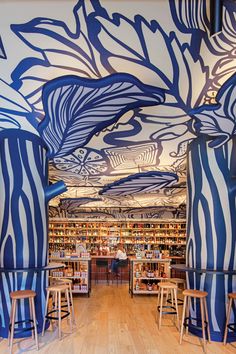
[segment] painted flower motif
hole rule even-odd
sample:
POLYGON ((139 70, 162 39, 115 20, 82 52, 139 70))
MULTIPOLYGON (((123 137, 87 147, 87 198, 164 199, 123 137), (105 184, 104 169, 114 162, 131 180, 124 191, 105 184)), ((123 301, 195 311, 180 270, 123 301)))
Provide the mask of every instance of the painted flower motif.
POLYGON ((219 147, 224 144, 236 134, 236 73, 221 87, 216 97, 217 104, 211 105, 204 105, 198 108, 192 110, 190 113, 195 120, 195 127, 197 135, 206 135, 211 137, 214 139, 208 145, 215 148, 219 147))
POLYGON ((87 176, 96 176, 101 175, 107 171, 107 162, 104 160, 104 156, 95 150, 89 150, 84 148, 80 148, 76 150, 71 154, 63 157, 54 158, 53 162, 57 169, 63 171, 67 171, 84 177, 87 176))

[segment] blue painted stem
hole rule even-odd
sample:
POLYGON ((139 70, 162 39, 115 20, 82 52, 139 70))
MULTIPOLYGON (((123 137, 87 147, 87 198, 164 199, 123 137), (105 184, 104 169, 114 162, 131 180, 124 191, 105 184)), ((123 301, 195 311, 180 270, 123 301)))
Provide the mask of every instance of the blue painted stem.
MULTIPOLYGON (((231 189, 232 183, 232 160, 235 158, 234 153, 234 144, 232 140, 218 149, 209 148, 207 139, 202 137, 193 141, 189 146, 187 179, 189 200, 188 205, 187 236, 187 266, 198 269, 219 270, 232 271, 236 262, 235 258, 236 236, 236 217, 235 196, 231 189)), ((216 341, 222 341, 225 323, 227 298, 227 294, 232 291, 236 276, 222 275, 212 275, 189 273, 188 278, 190 288, 204 290, 208 292, 207 302, 208 306, 210 327, 212 339, 216 341)), ((193 305, 191 310, 193 317, 200 316, 198 306, 193 305)), ((231 322, 236 322, 232 316, 231 322)))

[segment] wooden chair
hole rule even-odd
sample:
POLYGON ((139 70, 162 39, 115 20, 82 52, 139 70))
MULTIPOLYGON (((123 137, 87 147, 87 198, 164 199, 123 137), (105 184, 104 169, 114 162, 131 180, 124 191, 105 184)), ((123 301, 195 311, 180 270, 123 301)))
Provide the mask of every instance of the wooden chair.
POLYGON ((12 300, 12 304, 10 316, 9 332, 8 339, 8 343, 10 347, 10 354, 12 353, 12 350, 14 334, 16 331, 16 333, 28 331, 32 331, 32 337, 33 339, 35 335, 36 348, 39 349, 38 342, 37 328, 36 317, 34 299, 37 293, 31 290, 19 290, 10 293, 10 296, 12 300), (26 319, 19 321, 15 322, 16 312, 17 300, 21 300, 25 299, 29 299, 30 319, 26 319), (28 324, 26 323, 34 324, 29 327, 23 328, 15 328, 15 325, 24 324, 28 324))
POLYGON ((63 284, 61 285, 57 285, 51 286, 46 289, 47 290, 46 303, 45 310, 45 314, 43 323, 42 336, 44 335, 46 322, 47 319, 52 320, 58 320, 59 339, 61 339, 61 320, 69 316, 70 322, 70 329, 72 333, 72 320, 70 310, 69 288, 67 284, 63 284), (54 298, 54 301, 55 305, 53 309, 49 311, 48 312, 48 307, 50 294, 52 294, 54 298), (67 310, 63 310, 61 304, 62 293, 65 293, 66 298, 67 302, 67 310), (55 313, 58 313, 58 316, 54 316, 55 313))
POLYGON ((177 299, 177 285, 173 283, 166 281, 158 283, 159 288, 157 306, 157 311, 159 311, 159 329, 161 328, 162 316, 164 314, 172 315, 176 315, 177 321, 177 327, 179 330, 179 317, 177 299), (164 294, 165 296, 166 294, 166 301, 168 298, 170 292, 171 298, 171 306, 169 305, 163 305, 164 294))
POLYGON ((235 331, 236 325, 236 323, 229 323, 231 311, 232 309, 232 304, 236 299, 236 293, 229 293, 228 296, 229 301, 227 311, 226 321, 224 334, 224 338, 223 342, 225 346, 226 345, 228 333, 228 329, 235 331))
MULTIPOLYGON (((209 324, 208 313, 207 309, 206 298, 208 294, 206 291, 203 291, 191 289, 188 289, 183 291, 184 300, 183 307, 183 311, 181 324, 180 339, 180 345, 182 342, 183 336, 183 332, 184 326, 187 330, 191 324, 190 323, 191 320, 201 321, 201 328, 202 332, 203 342, 204 352, 206 349, 206 343, 205 326, 207 329, 208 339, 209 343, 211 340, 210 335, 209 324), (198 299, 199 299, 200 303, 200 307, 201 319, 195 319, 190 317, 190 302, 191 298, 198 299)), ((186 329, 186 334, 188 331, 188 330, 187 331, 186 329)), ((196 327, 198 326, 193 326, 196 327)))

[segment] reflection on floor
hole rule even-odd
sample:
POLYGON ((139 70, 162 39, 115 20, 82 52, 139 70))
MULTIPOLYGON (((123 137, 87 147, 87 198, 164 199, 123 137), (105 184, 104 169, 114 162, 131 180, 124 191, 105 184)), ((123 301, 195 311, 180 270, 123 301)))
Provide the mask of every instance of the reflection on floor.
MULTIPOLYGON (((157 296, 150 296, 150 295, 130 297, 127 284, 118 285, 92 284, 92 291, 90 297, 76 296, 75 301, 76 319, 77 323, 71 335, 69 332, 69 326, 66 319, 63 322, 63 337, 61 341, 58 340, 58 334, 56 328, 47 330, 44 337, 39 336, 39 342, 40 348, 39 352, 36 351, 34 342, 31 338, 14 340, 14 354, 26 353, 55 354, 165 354, 182 354, 203 353, 201 342, 197 337, 190 335, 184 338, 182 345, 179 345, 179 334, 176 328, 170 319, 164 319, 161 330, 159 332, 156 322, 156 308, 157 296)), ((222 343, 215 343, 207 344, 207 354, 236 353, 236 341, 224 347, 222 343)), ((0 354, 9 354, 6 340, 0 339, 0 354)))

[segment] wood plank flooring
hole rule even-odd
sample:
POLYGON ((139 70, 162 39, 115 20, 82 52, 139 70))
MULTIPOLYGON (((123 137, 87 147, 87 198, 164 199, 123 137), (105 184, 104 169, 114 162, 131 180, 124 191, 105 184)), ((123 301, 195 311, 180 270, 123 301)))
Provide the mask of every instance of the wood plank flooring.
MULTIPOLYGON (((38 352, 35 349, 35 345, 31 338, 27 339, 15 339, 13 349, 14 354, 30 353, 50 354, 167 354, 190 354, 203 353, 203 349, 199 338, 191 335, 185 336, 182 345, 179 345, 179 334, 176 328, 170 319, 164 319, 162 328, 159 332, 156 321, 156 305, 157 297, 147 295, 130 297, 128 291, 128 284, 117 285, 93 284, 90 298, 79 296, 74 299, 77 324, 71 335, 69 332, 69 326, 66 319, 63 322, 63 339, 59 342, 56 328, 47 330, 44 337, 39 336, 39 342, 40 348, 38 352)), ((236 353, 236 341, 225 346, 221 343, 215 343, 207 344, 207 353, 212 354, 224 354, 236 353)), ((6 340, 0 339, 0 354, 9 354, 6 340)))

